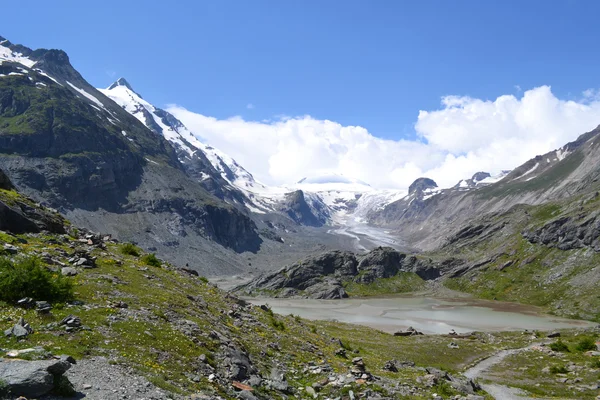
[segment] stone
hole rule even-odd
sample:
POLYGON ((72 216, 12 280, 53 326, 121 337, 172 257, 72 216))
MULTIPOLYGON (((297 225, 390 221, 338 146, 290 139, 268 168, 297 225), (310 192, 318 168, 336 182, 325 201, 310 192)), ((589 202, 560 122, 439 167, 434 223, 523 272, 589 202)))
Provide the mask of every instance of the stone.
POLYGON ((21 339, 26 337, 34 331, 29 324, 25 322, 22 316, 17 323, 11 328, 7 329, 4 333, 7 338, 13 336, 17 338, 17 339, 21 339))
POLYGON ((305 389, 308 395, 313 396, 311 397, 316 398, 317 396, 317 394, 314 388, 310 386, 307 386, 305 389))
POLYGON ((346 350, 344 348, 340 348, 336 350, 335 354, 338 356, 346 358, 347 357, 346 350))
POLYGON ((18 249, 16 246, 9 244, 5 244, 4 247, 4 251, 12 255, 17 254, 19 250, 18 249))
POLYGON ((36 302, 36 311, 41 314, 45 314, 49 313, 52 308, 51 304, 49 302, 45 301, 40 301, 36 302))
POLYGON ((83 387, 84 390, 88 390, 92 388, 92 385, 90 384, 84 384, 83 387))
POLYGON ((74 276, 78 274, 78 270, 72 267, 63 267, 61 270, 62 275, 67 276, 74 276))
POLYGON ((552 332, 548 334, 547 335, 548 338, 556 338, 561 337, 561 333, 556 331, 555 331, 553 332, 552 332))
POLYGON ((452 343, 449 343, 447 347, 453 349, 458 349, 459 347, 459 345, 454 342, 450 342, 452 343))
POLYGON ((21 360, 0 361, 0 380, 4 381, 12 394, 16 396, 24 396, 28 398, 36 398, 44 395, 50 392, 54 387, 55 377, 61 376, 72 366, 68 361, 62 359, 58 360, 27 361, 21 360))
POLYGON ((396 360, 390 360, 385 363, 383 367, 383 370, 393 372, 398 372, 398 368, 396 364, 397 363, 396 360))
POLYGON ((23 307, 28 309, 33 307, 35 305, 35 301, 30 297, 26 297, 17 301, 17 306, 23 307))

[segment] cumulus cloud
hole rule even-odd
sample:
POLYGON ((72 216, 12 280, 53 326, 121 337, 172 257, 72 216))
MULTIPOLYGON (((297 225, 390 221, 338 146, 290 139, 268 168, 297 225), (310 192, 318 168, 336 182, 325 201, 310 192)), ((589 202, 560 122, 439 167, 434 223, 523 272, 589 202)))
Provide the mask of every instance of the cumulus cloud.
POLYGON ((309 116, 293 117, 281 117, 271 121, 246 121, 239 117, 221 120, 192 112, 180 106, 172 105, 167 108, 201 139, 233 157, 261 181, 273 185, 290 184, 304 177, 335 173, 359 179, 379 188, 406 189, 414 179, 423 176, 431 177, 442 187, 448 187, 478 171, 485 171, 495 174, 515 167, 535 156, 558 148, 600 124, 600 99, 595 90, 583 92, 581 101, 563 100, 556 97, 547 85, 522 92, 522 96, 504 95, 492 101, 462 96, 446 96, 442 98, 440 110, 420 111, 414 126, 420 140, 389 140, 376 137, 360 126, 345 126, 333 121, 315 119, 309 116))
POLYGON ((250 110, 253 109, 254 109, 254 105, 252 103, 248 103, 246 106, 246 108, 250 110))

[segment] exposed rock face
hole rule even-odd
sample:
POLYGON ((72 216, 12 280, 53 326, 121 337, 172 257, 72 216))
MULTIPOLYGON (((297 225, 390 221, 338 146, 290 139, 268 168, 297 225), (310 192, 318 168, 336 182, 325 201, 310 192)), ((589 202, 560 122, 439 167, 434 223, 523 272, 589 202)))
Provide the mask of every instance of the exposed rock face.
POLYGON ((24 197, 17 193, 6 175, 0 169, 0 188, 6 192, 0 193, 0 230, 16 233, 38 232, 42 230, 46 230, 55 233, 65 233, 64 219, 54 212, 38 206, 31 200, 24 197))
POLYGON ((438 187, 436 183, 436 182, 429 178, 423 177, 415 180, 409 187, 409 194, 412 194, 418 192, 422 192, 427 189, 433 189, 438 187))
POLYGON ((281 209, 281 211, 286 212, 289 217, 297 223, 299 224, 318 227, 323 225, 327 221, 326 210, 322 208, 322 203, 313 203, 312 206, 308 203, 302 190, 296 190, 296 191, 286 194, 286 198, 284 204, 281 209))
POLYGON ((13 184, 12 183, 6 174, 1 170, 0 171, 0 189, 9 190, 13 190, 14 188, 13 184))
POLYGON ((388 247, 379 247, 361 257, 349 252, 334 251, 311 257, 273 273, 267 274, 234 290, 251 294, 261 292, 274 293, 279 297, 302 297, 322 299, 329 299, 344 298, 348 296, 344 289, 343 284, 349 281, 354 281, 360 283, 371 283, 381 278, 386 278, 394 276, 400 272, 414 272, 422 278, 428 280, 438 278, 444 265, 435 263, 430 260, 423 260, 413 256, 408 256, 388 247))
POLYGON ((527 231, 523 232, 523 236, 532 243, 540 243, 548 246, 555 247, 561 250, 567 250, 588 247, 597 252, 600 252, 600 223, 599 212, 591 215, 581 215, 577 217, 563 217, 550 222, 536 230, 527 231))

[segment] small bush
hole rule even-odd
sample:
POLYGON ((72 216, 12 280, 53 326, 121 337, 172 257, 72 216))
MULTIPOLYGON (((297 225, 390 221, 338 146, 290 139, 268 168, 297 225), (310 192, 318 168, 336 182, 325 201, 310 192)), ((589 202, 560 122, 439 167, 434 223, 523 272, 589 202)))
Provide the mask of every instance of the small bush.
POLYGON ((353 351, 353 348, 348 344, 344 342, 340 339, 339 341, 341 348, 342 348, 348 351, 353 351))
POLYGON ((575 347, 576 351, 583 352, 597 349, 597 347, 593 338, 587 337, 582 337, 578 342, 575 347))
POLYGON ((454 390, 450 384, 444 381, 441 381, 436 385, 434 390, 438 395, 447 396, 451 396, 455 394, 454 390))
POLYGON ((31 297, 36 300, 43 300, 53 302, 59 302, 71 300, 73 297, 73 285, 71 281, 59 273, 53 273, 41 266, 39 260, 34 257, 28 257, 13 262, 6 258, 0 258, 0 300, 10 302, 14 302, 24 297, 31 297))
POLYGON ((568 373, 568 371, 566 367, 564 366, 553 366, 550 368, 550 372, 554 374, 557 374, 562 373, 560 374, 568 373))
POLYGON ((561 352, 569 352, 569 349, 567 345, 563 341, 559 339, 559 340, 551 344, 550 345, 550 349, 554 351, 561 352))
POLYGON ((125 243, 120 246, 120 250, 122 254, 127 255, 136 256, 134 257, 139 257, 140 253, 140 249, 136 246, 130 243, 125 243))
POLYGON ((590 367, 596 369, 600 369, 600 359, 595 359, 590 363, 590 367))
POLYGON ((204 283, 207 284, 208 284, 209 280, 204 276, 199 276, 199 280, 204 283))
POLYGON ((311 333, 315 334, 317 333, 317 329, 316 326, 313 325, 310 327, 311 333))
POLYGON ((10 394, 9 391, 9 387, 7 382, 1 379, 0 380, 0 399, 4 398, 6 395, 6 397, 10 394))
POLYGON ((141 260, 144 264, 155 267, 160 267, 161 265, 161 261, 154 255, 156 254, 151 253, 144 256, 143 256, 141 260))
POLYGON ((284 322, 277 319, 276 317, 272 316, 271 315, 270 321, 271 325, 278 330, 283 331, 285 331, 286 328, 284 322))

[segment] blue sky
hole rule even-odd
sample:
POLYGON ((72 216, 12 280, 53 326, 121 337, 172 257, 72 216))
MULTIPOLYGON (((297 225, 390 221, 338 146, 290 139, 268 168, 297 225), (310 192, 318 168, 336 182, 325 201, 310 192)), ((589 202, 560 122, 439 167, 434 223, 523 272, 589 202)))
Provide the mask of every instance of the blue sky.
POLYGON ((31 47, 62 48, 68 52, 74 65, 93 85, 104 87, 122 75, 148 100, 158 105, 176 103, 190 110, 219 118, 239 115, 249 120, 263 120, 278 115, 306 115, 336 121, 343 125, 361 125, 378 138, 412 137, 419 110, 440 109, 440 98, 445 95, 462 95, 491 100, 502 94, 519 94, 517 85, 525 90, 542 85, 551 85, 553 94, 565 99, 578 98, 583 90, 600 86, 597 16, 600 12, 600 3, 576 1, 249 1, 113 1, 91 2, 73 1, 37 2, 24 9, 21 2, 5 2, 0 35, 31 47))

